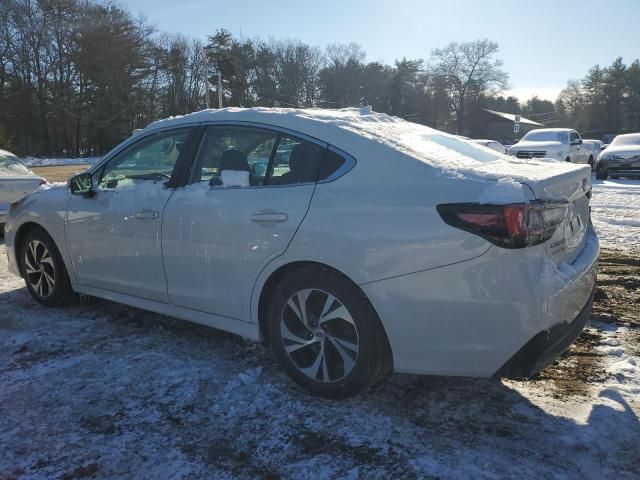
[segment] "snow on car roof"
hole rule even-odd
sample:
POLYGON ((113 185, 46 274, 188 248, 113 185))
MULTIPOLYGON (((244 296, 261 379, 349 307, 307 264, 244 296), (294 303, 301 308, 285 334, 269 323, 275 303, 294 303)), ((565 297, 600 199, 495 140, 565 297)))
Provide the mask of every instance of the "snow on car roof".
POLYGON ((582 167, 573 164, 542 159, 520 159, 487 149, 477 144, 429 127, 385 114, 372 111, 370 107, 335 109, 301 109, 256 107, 252 108, 228 108, 217 110, 210 109, 178 117, 173 117, 152 123, 144 131, 150 131, 160 128, 212 121, 238 121, 271 125, 292 130, 327 142, 354 156, 357 160, 377 156, 393 161, 395 156, 405 154, 447 174, 459 177, 470 175, 494 179, 501 178, 507 175, 515 179, 543 178, 548 176, 549 162, 554 163, 554 170, 558 172, 575 170, 582 167))

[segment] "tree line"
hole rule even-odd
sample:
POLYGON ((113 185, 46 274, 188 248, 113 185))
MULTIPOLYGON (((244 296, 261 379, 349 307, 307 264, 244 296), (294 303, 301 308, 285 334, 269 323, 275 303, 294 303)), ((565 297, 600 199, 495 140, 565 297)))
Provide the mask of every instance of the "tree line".
POLYGON ((522 114, 558 126, 573 126, 584 129, 638 129, 638 62, 602 69, 594 67, 585 81, 570 83, 555 104, 535 97, 522 106, 516 98, 501 96, 509 80, 498 57, 498 45, 486 39, 461 43, 455 42, 432 50, 426 60, 401 58, 392 65, 367 60, 364 50, 357 44, 331 44, 322 48, 291 39, 238 38, 220 28, 203 41, 181 35, 157 32, 144 18, 138 18, 119 4, 96 0, 0 0, 0 146, 24 155, 86 156, 103 154, 136 129, 157 119, 192 112, 206 107, 208 97, 215 108, 219 92, 225 106, 313 107, 336 108, 371 105, 373 109, 441 129, 461 131, 469 115, 480 107, 522 114), (222 79, 222 90, 218 92, 218 72, 222 79))

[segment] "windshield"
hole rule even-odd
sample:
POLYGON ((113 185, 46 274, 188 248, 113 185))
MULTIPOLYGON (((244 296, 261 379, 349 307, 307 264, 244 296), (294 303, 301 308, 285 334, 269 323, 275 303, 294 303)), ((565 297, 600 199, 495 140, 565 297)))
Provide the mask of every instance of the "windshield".
POLYGON ((523 140, 532 141, 551 141, 564 143, 568 143, 568 136, 567 132, 547 131, 535 131, 535 130, 526 134, 523 138, 523 140))
POLYGON ((0 155, 0 175, 28 175, 31 173, 30 170, 15 157, 4 155, 0 155))
POLYGON ((612 141, 611 146, 635 145, 640 145, 640 134, 626 134, 624 135, 620 135, 616 136, 614 140, 612 141))

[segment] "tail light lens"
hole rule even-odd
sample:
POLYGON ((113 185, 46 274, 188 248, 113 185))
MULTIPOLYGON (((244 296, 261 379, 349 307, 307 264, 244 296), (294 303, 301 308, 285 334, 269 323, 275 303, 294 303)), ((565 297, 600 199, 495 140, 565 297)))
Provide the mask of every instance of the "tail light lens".
POLYGON ((568 203, 564 202, 536 202, 502 205, 478 204, 474 203, 442 204, 437 206, 437 210, 444 221, 450 225, 480 236, 494 244, 504 248, 522 248, 542 243, 551 238, 559 224, 563 221, 567 213, 568 203))
POLYGON ((45 179, 41 179, 39 183, 39 186, 43 185, 48 184, 48 181, 45 179))

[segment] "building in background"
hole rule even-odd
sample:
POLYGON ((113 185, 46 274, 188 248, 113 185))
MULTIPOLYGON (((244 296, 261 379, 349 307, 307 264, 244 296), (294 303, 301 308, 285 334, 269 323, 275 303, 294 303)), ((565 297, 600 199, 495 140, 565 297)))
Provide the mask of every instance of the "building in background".
POLYGON ((463 132, 456 132, 457 121, 453 120, 446 124, 446 131, 449 133, 458 134, 471 138, 483 138, 495 140, 507 145, 513 144, 528 132, 535 129, 544 128, 544 124, 519 116, 519 127, 517 132, 514 132, 514 126, 516 123, 516 115, 482 108, 479 108, 465 115, 463 132))

